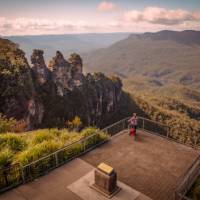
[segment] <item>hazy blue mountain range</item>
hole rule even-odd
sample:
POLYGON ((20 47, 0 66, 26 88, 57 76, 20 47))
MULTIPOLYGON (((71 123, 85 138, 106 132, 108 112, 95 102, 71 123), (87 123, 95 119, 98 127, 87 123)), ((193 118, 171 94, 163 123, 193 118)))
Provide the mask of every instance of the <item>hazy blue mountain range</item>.
POLYGON ((4 37, 6 38, 18 44, 19 44, 20 48, 25 51, 26 55, 29 59, 33 49, 43 49, 45 53, 44 57, 47 61, 53 56, 54 56, 56 51, 58 50, 62 51, 65 56, 69 56, 72 52, 82 53, 91 51, 99 48, 106 47, 118 41, 126 38, 131 33, 90 33, 86 34, 77 34, 55 35, 48 35, 26 36, 14 36, 4 37))

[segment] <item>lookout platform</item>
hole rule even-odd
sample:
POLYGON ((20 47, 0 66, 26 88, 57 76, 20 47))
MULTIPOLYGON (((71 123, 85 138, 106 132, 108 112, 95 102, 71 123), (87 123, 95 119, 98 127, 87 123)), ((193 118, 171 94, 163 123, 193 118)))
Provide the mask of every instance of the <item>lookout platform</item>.
MULTIPOLYGON (((100 162, 104 162, 114 167, 118 175, 117 179, 140 193, 135 200, 170 200, 174 199, 174 191, 180 178, 188 169, 194 161, 199 155, 199 151, 189 147, 140 130, 136 142, 129 136, 127 131, 123 131, 112 137, 112 139, 108 142, 78 158, 54 170, 48 174, 32 182, 20 186, 4 193, 0 195, 0 200, 42 200, 46 199, 51 200, 81 200, 83 194, 78 195, 71 190, 69 186, 77 181, 82 177, 91 172, 100 162)), ((98 197, 97 199, 102 199, 98 197)))

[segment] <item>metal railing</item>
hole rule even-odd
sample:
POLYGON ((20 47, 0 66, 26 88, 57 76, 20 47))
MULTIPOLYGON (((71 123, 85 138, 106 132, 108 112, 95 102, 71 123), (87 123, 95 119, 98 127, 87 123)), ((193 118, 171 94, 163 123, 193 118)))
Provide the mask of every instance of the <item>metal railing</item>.
POLYGON ((183 176, 180 179, 177 185, 178 185, 175 191, 175 200, 191 200, 190 198, 186 196, 186 195, 191 188, 194 183, 200 175, 200 155, 193 163, 183 176))
MULTIPOLYGON (((170 132, 169 126, 163 124, 152 120, 141 117, 138 117, 138 128, 149 132, 151 133, 165 137, 170 137, 169 130, 170 132)), ((127 129, 129 126, 129 122, 127 121, 131 118, 129 117, 126 118, 121 120, 107 127, 102 130, 111 136, 112 136, 118 133, 123 130, 127 129)))
MULTIPOLYGON (((128 121, 131 117, 127 117, 101 130, 108 136, 101 140, 99 132, 87 137, 82 139, 54 152, 31 163, 25 166, 13 165, 7 168, 0 170, 0 192, 7 190, 16 186, 33 180, 40 176, 45 174, 63 164, 93 149, 99 145, 109 140, 109 138, 124 130, 128 129, 129 125, 128 121)), ((181 143, 181 142, 173 138, 170 129, 170 127, 161 123, 148 119, 142 117, 138 117, 138 128, 146 131, 152 134, 160 136, 176 142, 181 143)), ((189 172, 185 176, 180 185, 175 192, 176 200, 190 200, 184 196, 194 182, 197 176, 199 176, 200 162, 200 157, 192 166, 189 172)), ((192 147, 196 147, 196 142, 192 145, 192 147)))
POLYGON ((111 125, 106 127, 107 128, 102 129, 102 131, 106 133, 111 137, 122 131, 127 129, 128 127, 128 119, 131 117, 127 117, 127 118, 121 120, 111 125))
POLYGON ((139 117, 138 120, 138 128, 144 130, 153 134, 158 135, 162 137, 167 138, 167 139, 181 144, 191 147, 195 149, 198 149, 200 146, 200 135, 198 136, 190 136, 190 140, 188 141, 183 141, 180 139, 176 137, 174 137, 173 130, 170 126, 165 124, 141 117, 139 117))

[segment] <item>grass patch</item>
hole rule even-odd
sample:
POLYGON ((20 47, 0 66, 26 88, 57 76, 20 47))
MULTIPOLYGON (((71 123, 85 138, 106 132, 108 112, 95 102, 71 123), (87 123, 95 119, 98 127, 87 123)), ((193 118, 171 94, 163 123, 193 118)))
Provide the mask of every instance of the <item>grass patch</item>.
POLYGON ((13 151, 20 151, 24 149, 26 145, 26 139, 25 141, 21 135, 19 135, 12 133, 8 133, 6 134, 1 134, 0 137, 0 148, 4 147, 8 147, 13 151))
POLYGON ((5 149, 1 151, 0 154, 0 168, 4 166, 7 166, 11 164, 12 163, 12 159, 14 155, 10 149, 5 149))
POLYGON ((93 136, 87 140, 84 144, 81 142, 73 145, 68 149, 59 154, 59 159, 63 161, 76 155, 83 151, 84 147, 88 148, 103 140, 107 139, 107 135, 96 128, 92 127, 89 127, 84 129, 80 132, 69 131, 68 129, 41 129, 34 131, 15 134, 16 133, 10 133, 0 134, 0 168, 10 165, 8 164, 14 164, 18 163, 21 165, 25 165, 31 162, 35 161, 68 145, 94 134, 98 132, 98 135, 93 136))
POLYGON ((19 153, 16 157, 15 162, 17 163, 21 163, 23 165, 27 164, 38 159, 55 151, 62 147, 62 144, 58 142, 51 140, 49 141, 44 141, 41 143, 37 144, 34 146, 29 147, 28 149, 24 151, 19 153))

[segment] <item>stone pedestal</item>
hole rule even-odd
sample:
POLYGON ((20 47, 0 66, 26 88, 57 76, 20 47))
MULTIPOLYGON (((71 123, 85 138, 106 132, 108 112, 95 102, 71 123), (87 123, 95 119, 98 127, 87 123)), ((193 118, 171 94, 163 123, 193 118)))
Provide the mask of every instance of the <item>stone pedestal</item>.
POLYGON ((95 181, 91 188, 93 188, 104 195, 105 196, 109 198, 110 198, 116 194, 120 189, 117 185, 117 175, 113 168, 103 163, 102 162, 94 172, 94 181, 95 181))

